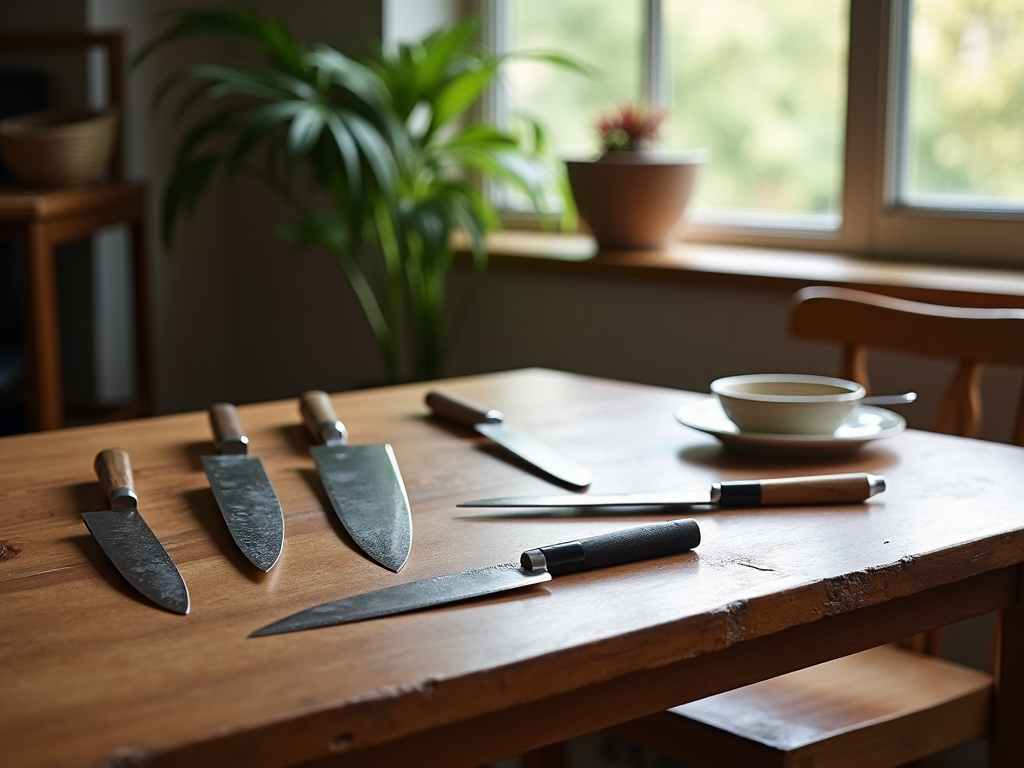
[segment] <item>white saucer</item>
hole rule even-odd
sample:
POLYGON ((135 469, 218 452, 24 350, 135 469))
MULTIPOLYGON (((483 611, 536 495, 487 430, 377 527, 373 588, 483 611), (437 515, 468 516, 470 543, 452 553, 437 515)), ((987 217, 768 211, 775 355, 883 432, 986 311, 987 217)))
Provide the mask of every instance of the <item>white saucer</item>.
POLYGON ((855 451, 868 442, 893 436, 904 430, 906 423, 903 417, 893 412, 873 406, 861 406, 831 435, 802 435, 744 432, 728 419, 715 396, 682 405, 675 413, 676 419, 684 425, 714 436, 730 449, 748 454, 805 457, 846 454, 855 451))

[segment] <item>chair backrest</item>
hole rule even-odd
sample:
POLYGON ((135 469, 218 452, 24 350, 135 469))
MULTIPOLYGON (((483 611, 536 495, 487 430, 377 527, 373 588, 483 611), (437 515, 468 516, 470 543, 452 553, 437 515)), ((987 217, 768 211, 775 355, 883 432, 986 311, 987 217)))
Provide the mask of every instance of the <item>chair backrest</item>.
MULTIPOLYGON (((981 371, 984 363, 1024 367, 1024 309, 1014 308, 1000 309, 944 306, 898 299, 850 289, 814 286, 802 289, 791 298, 790 331, 797 337, 837 341, 843 345, 842 376, 860 383, 870 392, 866 350, 871 347, 957 360, 958 366, 949 384, 932 425, 932 430, 970 437, 976 436, 981 424, 981 371)), ((942 627, 900 642, 903 646, 934 655, 941 653, 942 627)), ((1011 439, 1014 444, 1024 446, 1024 386, 1023 382, 1014 419, 1011 439)), ((998 643, 998 630, 992 639, 998 643)))
MULTIPOLYGON (((1024 367, 1024 309, 1014 308, 1001 309, 956 307, 903 300, 849 289, 816 286, 799 290, 792 299, 790 319, 794 336, 837 341, 843 345, 843 376, 856 381, 870 391, 866 349, 871 347, 933 356, 957 361, 958 367, 947 388, 932 426, 932 430, 970 437, 976 436, 980 428, 982 411, 980 383, 983 363, 1024 367)), ((1013 444, 1024 446, 1024 389, 1022 385, 1011 435, 1013 444)))

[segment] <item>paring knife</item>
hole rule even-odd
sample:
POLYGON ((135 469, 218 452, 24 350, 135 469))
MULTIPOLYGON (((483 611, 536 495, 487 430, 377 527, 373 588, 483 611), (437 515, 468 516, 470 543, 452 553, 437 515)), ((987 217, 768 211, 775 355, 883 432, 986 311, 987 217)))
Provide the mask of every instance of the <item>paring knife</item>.
POLYGON ((95 458, 94 468, 102 488, 111 505, 111 510, 81 513, 85 524, 116 568, 132 586, 156 604, 170 611, 184 615, 188 613, 190 604, 187 588, 176 566, 138 511, 138 500, 133 485, 133 474, 128 454, 119 447, 101 451, 95 458))
POLYGON ((203 465, 219 507, 234 541, 253 565, 266 572, 277 562, 282 551, 284 536, 284 520, 281 506, 259 458, 247 456, 249 440, 244 432, 236 407, 228 403, 216 403, 209 410, 209 418, 219 456, 206 455, 202 457, 203 465))
POLYGON ((750 507, 861 502, 885 490, 884 476, 865 473, 849 473, 800 477, 718 482, 712 484, 709 492, 603 495, 516 496, 479 499, 458 503, 457 507, 629 507, 714 505, 720 507, 750 507))
POLYGON ((555 479, 571 486, 582 488, 592 484, 592 475, 587 468, 529 435, 504 424, 504 415, 500 412, 453 393, 442 390, 433 390, 426 395, 426 403, 436 414, 449 420, 472 428, 478 433, 487 437, 497 444, 555 479))
POLYGON ((598 568, 688 551, 701 543, 698 523, 690 518, 630 528, 585 539, 532 549, 522 553, 518 567, 512 563, 435 577, 398 585, 327 603, 299 612, 257 630, 249 636, 262 636, 355 622, 437 606, 544 582, 559 574, 598 568))
POLYGON ((389 570, 397 572, 405 565, 411 551, 412 535, 411 513, 405 488, 392 447, 388 444, 347 445, 347 429, 336 416, 329 395, 322 391, 309 391, 302 395, 300 409, 305 424, 313 439, 323 443, 310 448, 318 471, 334 509, 345 529, 359 548, 372 559, 389 570))

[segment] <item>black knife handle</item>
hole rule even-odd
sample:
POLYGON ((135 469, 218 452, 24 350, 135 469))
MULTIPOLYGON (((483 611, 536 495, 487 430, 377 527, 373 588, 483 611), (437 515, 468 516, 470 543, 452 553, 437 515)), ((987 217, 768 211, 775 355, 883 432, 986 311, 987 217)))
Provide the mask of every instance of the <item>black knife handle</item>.
POLYGON ((300 410, 305 426, 315 442, 330 445, 343 445, 347 443, 347 431, 344 425, 338 418, 334 410, 330 397, 326 392, 318 390, 312 390, 304 393, 300 400, 300 410))
POLYGON ((457 394, 443 390, 432 390, 426 395, 425 402, 436 414, 449 420, 467 426, 472 426, 479 423, 501 423, 504 419, 504 415, 500 412, 457 394))
POLYGON ((861 502, 886 489, 883 476, 866 473, 844 473, 823 475, 759 480, 722 482, 713 486, 713 493, 719 492, 718 505, 722 507, 749 507, 808 504, 849 503, 861 502))
POLYGON ((208 413, 211 427, 214 435, 214 442, 218 453, 224 455, 246 455, 249 441, 243 429, 237 409, 232 403, 216 403, 211 406, 208 413))
POLYGON ((697 522, 692 519, 680 519, 654 524, 629 528, 611 533, 575 541, 529 550, 521 555, 521 566, 527 570, 545 568, 553 575, 603 567, 684 552, 698 546, 701 538, 697 522))
POLYGON ((102 451, 96 455, 94 462, 94 469, 104 494, 111 503, 112 508, 137 508, 138 502, 134 488, 132 468, 128 453, 120 448, 111 448, 102 451))

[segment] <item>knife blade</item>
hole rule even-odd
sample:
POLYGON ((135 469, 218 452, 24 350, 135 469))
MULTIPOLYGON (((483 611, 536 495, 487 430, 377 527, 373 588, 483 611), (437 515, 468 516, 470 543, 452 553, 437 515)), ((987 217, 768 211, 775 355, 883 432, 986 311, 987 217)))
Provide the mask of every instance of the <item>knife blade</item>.
POLYGON ((499 411, 487 407, 460 395, 444 390, 434 390, 427 393, 426 403, 436 414, 453 422, 470 427, 511 453, 553 478, 570 486, 581 488, 591 485, 592 475, 588 469, 572 459, 528 434, 504 424, 504 415, 499 411))
POLYGON ((394 452, 390 444, 348 445, 347 430, 335 413, 329 396, 326 392, 315 390, 304 393, 300 402, 300 410, 305 424, 313 439, 322 443, 311 447, 311 452, 333 508, 350 537, 365 554, 382 566, 397 573, 404 565, 410 555, 412 539, 412 520, 407 494, 394 452))
POLYGON ((95 458, 94 467, 101 486, 111 505, 111 510, 81 513, 85 524, 115 567, 133 587, 153 602, 170 611, 184 615, 190 611, 190 601, 186 585, 174 563, 138 511, 138 501, 133 482, 133 475, 129 455, 122 448, 112 448, 100 452, 95 458))
POLYGON ((248 455, 249 438, 245 435, 236 407, 229 403, 216 403, 210 407, 208 414, 218 455, 203 455, 202 462, 218 505, 234 541, 252 564, 266 573, 276 564, 282 552, 284 536, 284 521, 282 508, 259 458, 248 455))
POLYGON ((515 496, 478 499, 457 503, 457 507, 664 507, 710 505, 722 508, 844 503, 861 502, 885 490, 884 476, 865 473, 844 473, 812 476, 717 482, 712 484, 709 490, 687 494, 681 493, 594 495, 515 496))
POLYGON ((361 621, 438 606, 548 581, 555 575, 598 568, 689 551, 700 544, 700 530, 694 519, 682 519, 625 529, 589 538, 531 549, 522 553, 519 565, 509 563, 414 581, 326 603, 298 612, 254 631, 249 637, 270 635, 361 621))

